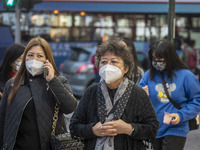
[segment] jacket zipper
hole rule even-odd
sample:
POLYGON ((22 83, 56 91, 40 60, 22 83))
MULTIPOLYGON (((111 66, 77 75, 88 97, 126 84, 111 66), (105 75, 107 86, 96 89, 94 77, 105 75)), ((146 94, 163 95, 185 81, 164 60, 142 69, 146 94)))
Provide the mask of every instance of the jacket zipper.
MULTIPOLYGON (((19 122, 17 128, 17 132, 18 134, 19 125, 20 125, 23 114, 22 114, 19 122)), ((29 102, 32 98, 32 96, 27 102, 23 109, 23 113, 24 111, 24 110, 29 102)), ((14 148, 16 141, 17 133, 15 136, 15 141, 12 147, 12 150, 14 148)))

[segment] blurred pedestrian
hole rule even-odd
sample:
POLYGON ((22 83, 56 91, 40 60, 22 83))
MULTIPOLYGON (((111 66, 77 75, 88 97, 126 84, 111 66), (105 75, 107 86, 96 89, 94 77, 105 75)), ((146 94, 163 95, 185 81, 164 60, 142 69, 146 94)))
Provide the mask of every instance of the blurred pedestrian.
POLYGON ((91 61, 94 66, 95 80, 96 83, 100 81, 99 70, 95 65, 95 54, 94 54, 91 59, 91 61))
POLYGON ((196 61, 196 50, 194 48, 195 41, 188 39, 190 38, 185 38, 182 42, 182 48, 184 52, 182 58, 186 59, 185 60, 186 65, 187 65, 192 72, 195 73, 196 61))
POLYGON ((120 42, 119 38, 112 38, 99 46, 96 55, 96 63, 99 69, 99 73, 102 79, 99 83, 94 84, 87 89, 71 119, 70 124, 70 130, 71 134, 84 138, 85 150, 129 150, 138 149, 142 150, 146 149, 144 140, 153 142, 156 135, 157 134, 158 124, 157 118, 153 107, 147 95, 144 91, 128 78, 132 77, 132 71, 133 66, 130 52, 125 45, 120 42))
MULTIPOLYGON (((101 77, 99 75, 99 69, 96 67, 95 62, 95 58, 96 60, 95 55, 96 54, 94 54, 91 59, 91 62, 94 66, 95 80, 96 83, 100 81, 101 77)), ((97 44, 97 48, 100 44, 101 45, 102 42, 100 40, 97 44)))
POLYGON ((0 100, 5 86, 6 82, 16 74, 19 69, 19 68, 21 64, 23 54, 25 47, 24 45, 20 44, 11 44, 6 50, 1 63, 0 68, 0 100))
POLYGON ((199 80, 200 82, 200 50, 197 50, 196 57, 196 61, 195 74, 196 76, 199 80))
POLYGON ((149 58, 151 63, 150 69, 145 73, 140 82, 139 86, 143 87, 148 85, 148 90, 149 96, 155 109, 160 124, 155 144, 155 150, 183 150, 185 143, 187 134, 190 130, 189 129, 189 120, 195 117, 200 111, 200 86, 198 81, 196 77, 180 59, 177 54, 172 44, 167 40, 158 40, 153 43, 150 47, 149 54, 149 58), (169 96, 175 102, 183 108, 178 110, 169 100, 169 96), (162 82, 162 75, 164 76, 163 83, 162 82), (166 85, 166 89, 165 91, 164 85, 166 85))
POLYGON ((72 94, 70 87, 66 78, 60 75, 56 67, 50 47, 46 40, 40 37, 31 39, 25 49, 23 57, 21 66, 16 76, 7 82, 2 98, 0 105, 0 148, 10 150, 29 150, 27 149, 36 150, 50 150, 50 139, 52 130, 52 126, 54 113, 54 108, 57 104, 59 108, 58 119, 56 129, 55 131, 56 135, 66 132, 66 128, 63 117, 63 113, 68 114, 74 111, 77 103, 72 94))
POLYGON ((140 80, 144 74, 144 71, 141 64, 140 63, 137 57, 136 48, 135 50, 135 45, 134 45, 132 40, 130 38, 124 37, 121 39, 123 43, 124 41, 126 45, 130 51, 130 53, 132 57, 133 69, 131 70, 132 74, 131 78, 129 79, 131 80, 137 84, 138 84, 140 80))

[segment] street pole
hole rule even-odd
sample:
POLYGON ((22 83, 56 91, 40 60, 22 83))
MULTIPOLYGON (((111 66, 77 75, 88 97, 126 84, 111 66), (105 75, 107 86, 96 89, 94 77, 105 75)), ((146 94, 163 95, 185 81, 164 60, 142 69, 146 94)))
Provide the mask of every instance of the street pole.
POLYGON ((15 32, 15 43, 21 43, 21 37, 20 22, 20 12, 21 14, 19 6, 19 2, 17 2, 15 8, 16 21, 15 32))
POLYGON ((169 0, 169 4, 168 15, 168 40, 172 43, 174 44, 175 32, 175 0, 169 0))

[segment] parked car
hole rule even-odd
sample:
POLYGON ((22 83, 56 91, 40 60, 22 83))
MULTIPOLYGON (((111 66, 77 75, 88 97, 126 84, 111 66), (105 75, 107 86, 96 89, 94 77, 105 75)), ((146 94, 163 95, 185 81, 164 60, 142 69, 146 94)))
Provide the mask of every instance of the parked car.
MULTIPOLYGON (((91 59, 92 57, 96 52, 96 47, 92 48, 88 48, 72 47, 72 52, 68 59, 64 61, 65 62, 61 64, 59 68, 61 72, 68 80, 70 84, 73 94, 77 97, 81 97, 86 89, 87 89, 87 87, 94 83, 95 79, 94 69, 94 65, 91 63, 91 59)), ((142 65, 145 71, 146 71, 148 64, 148 56, 145 52, 141 51, 137 51, 137 55, 138 59, 142 65)))
POLYGON ((94 83, 95 76, 94 73, 94 66, 91 62, 92 55, 93 56, 96 52, 96 47, 92 48, 88 48, 72 47, 72 52, 68 59, 64 61, 64 63, 60 65, 59 70, 60 68, 61 73, 68 79, 68 81, 70 84, 73 94, 78 97, 82 96, 87 87, 94 83))

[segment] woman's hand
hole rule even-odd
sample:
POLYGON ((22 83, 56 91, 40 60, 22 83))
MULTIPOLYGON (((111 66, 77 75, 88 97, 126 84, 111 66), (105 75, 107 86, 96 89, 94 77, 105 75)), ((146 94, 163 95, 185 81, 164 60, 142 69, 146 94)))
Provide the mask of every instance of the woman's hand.
POLYGON ((148 86, 149 85, 144 86, 143 88, 147 94, 148 95, 149 95, 148 86))
POLYGON ((177 113, 173 113, 169 115, 174 119, 171 120, 172 124, 176 125, 177 124, 180 122, 180 118, 178 114, 177 113))
POLYGON ((113 127, 108 125, 106 126, 102 126, 104 125, 100 123, 102 122, 98 122, 95 126, 92 127, 92 130, 95 135, 98 136, 102 137, 107 136, 116 136, 117 135, 116 130, 117 129, 111 128, 113 127))
POLYGON ((45 79, 49 82, 54 76, 54 69, 51 63, 47 60, 46 61, 44 65, 44 70, 46 68, 48 71, 48 73, 45 79))
POLYGON ((132 129, 133 129, 131 125, 127 123, 120 119, 119 120, 107 122, 102 125, 104 130, 109 129, 113 129, 113 131, 116 130, 115 134, 117 135, 118 134, 127 134, 129 135, 131 133, 132 129))
POLYGON ((107 122, 103 124, 102 124, 99 122, 92 128, 93 132, 96 136, 116 136, 118 134, 127 134, 129 135, 131 133, 132 129, 133 129, 131 125, 127 123, 120 119, 119 120, 107 122))
POLYGON ((3 94, 0 92, 0 98, 1 98, 3 94))

